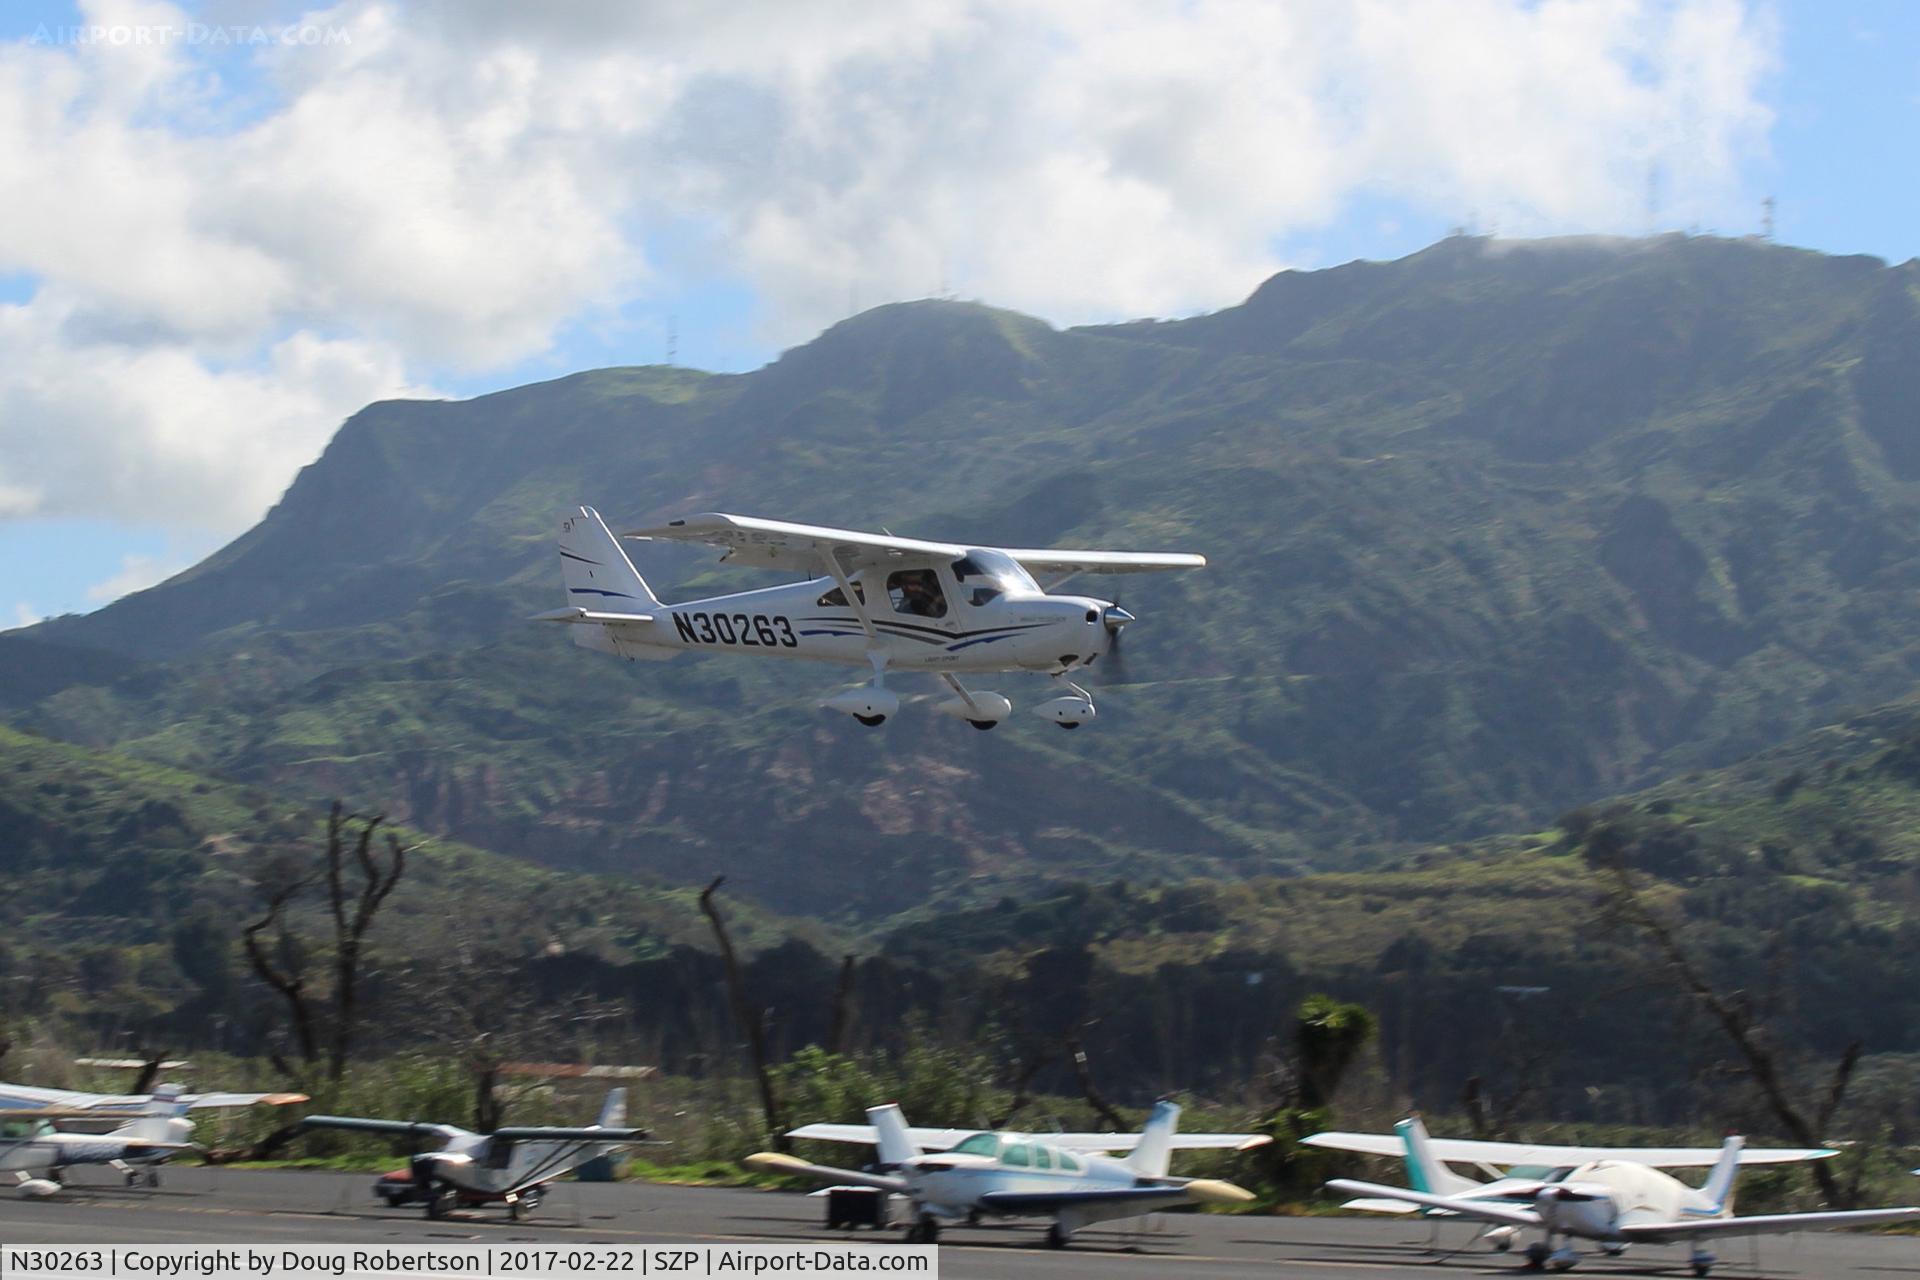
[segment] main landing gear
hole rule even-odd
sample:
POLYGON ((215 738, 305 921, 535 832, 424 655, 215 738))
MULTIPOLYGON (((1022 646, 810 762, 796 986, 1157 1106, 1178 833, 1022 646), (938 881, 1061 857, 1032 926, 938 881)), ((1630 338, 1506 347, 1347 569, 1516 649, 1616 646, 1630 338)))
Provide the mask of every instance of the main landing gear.
POLYGON ((1070 1237, 1068 1232, 1057 1221, 1049 1225, 1046 1236, 1047 1247, 1051 1249, 1063 1249, 1068 1246, 1070 1237))
POLYGON ((940 1230, 938 1221, 932 1214, 921 1213, 908 1227, 905 1234, 905 1243, 937 1244, 940 1230))

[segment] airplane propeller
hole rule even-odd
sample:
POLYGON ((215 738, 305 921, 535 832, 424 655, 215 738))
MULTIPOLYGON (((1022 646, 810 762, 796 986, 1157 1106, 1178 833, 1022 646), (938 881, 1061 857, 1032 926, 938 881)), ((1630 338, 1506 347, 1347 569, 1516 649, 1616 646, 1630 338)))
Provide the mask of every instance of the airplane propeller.
POLYGON ((1105 678, 1104 672, 1102 683, 1111 684, 1128 684, 1122 639, 1125 627, 1137 619, 1116 601, 1103 611, 1102 620, 1110 636, 1108 648, 1105 655, 1107 671, 1112 673, 1110 678, 1105 678))

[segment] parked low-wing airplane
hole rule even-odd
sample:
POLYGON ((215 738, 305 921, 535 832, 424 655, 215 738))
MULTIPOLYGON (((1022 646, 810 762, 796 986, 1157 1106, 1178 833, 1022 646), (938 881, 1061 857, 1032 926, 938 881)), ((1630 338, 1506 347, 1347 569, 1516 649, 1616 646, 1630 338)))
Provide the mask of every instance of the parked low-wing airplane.
POLYGON ((1096 1222, 1145 1214, 1184 1204, 1246 1202, 1253 1197, 1239 1186, 1216 1180, 1169 1177, 1169 1154, 1176 1149, 1246 1149, 1271 1140, 1262 1134, 1177 1134, 1178 1105, 1160 1102, 1139 1134, 1066 1133, 1035 1136, 1012 1133, 910 1128, 895 1103, 868 1109, 869 1125, 817 1124, 790 1131, 789 1137, 876 1145, 879 1171, 858 1171, 815 1165, 784 1154, 756 1153, 743 1162, 751 1169, 804 1176, 825 1182, 866 1186, 906 1196, 913 1205, 907 1240, 923 1243, 937 1242, 940 1219, 971 1220, 981 1216, 1051 1216, 1047 1241, 1052 1248, 1064 1247, 1071 1233, 1096 1222), (1129 1152, 1124 1159, 1113 1159, 1107 1152, 1129 1152))
POLYGON ((322 1115, 305 1117, 303 1127, 377 1133, 438 1141, 438 1149, 413 1155, 405 1174, 389 1175, 376 1184, 376 1194, 393 1204, 420 1202, 428 1218, 441 1219, 456 1208, 502 1204, 516 1220, 533 1210, 544 1197, 546 1185, 590 1160, 647 1139, 647 1130, 626 1127, 626 1089, 611 1089, 594 1125, 576 1128, 541 1126, 504 1127, 483 1135, 450 1124, 322 1115))
POLYGON ((960 673, 1030 671, 1051 674, 1071 690, 1036 706, 1036 714, 1069 729, 1096 715, 1092 695, 1067 675, 1113 652, 1132 614, 1101 598, 1049 594, 1032 576, 1037 573, 1061 581, 1082 573, 1123 573, 1203 567, 1201 555, 1067 550, 1002 550, 719 514, 696 515, 623 535, 725 547, 725 562, 818 575, 805 582, 668 605, 657 599, 596 511, 582 506, 561 521, 560 554, 569 607, 539 615, 539 620, 572 624, 575 644, 630 659, 668 660, 683 651, 727 652, 872 666, 871 682, 828 698, 822 705, 875 727, 898 711, 899 696, 885 686, 889 670, 937 674, 954 693, 935 709, 989 730, 1011 714, 1011 702, 999 693, 962 686, 960 673))
MULTIPOLYGON (((1561 1178, 1577 1166, 1599 1160, 1625 1160, 1655 1168, 1710 1167, 1719 1161, 1723 1148, 1624 1148, 1432 1138, 1418 1115, 1397 1121, 1393 1135, 1328 1131, 1302 1138, 1302 1145, 1402 1159, 1411 1190, 1452 1199, 1502 1201, 1516 1194, 1525 1200, 1542 1183, 1561 1178), (1454 1171, 1448 1164, 1471 1165, 1487 1179, 1483 1182, 1454 1171)), ((1741 1165, 1793 1163, 1829 1158, 1839 1153, 1831 1149, 1741 1148, 1741 1165)), ((1387 1214, 1423 1214, 1438 1218, 1455 1217, 1451 1210, 1419 1205, 1404 1200, 1365 1197, 1345 1201, 1343 1208, 1387 1214)), ((1493 1223, 1479 1237, 1501 1252, 1509 1250, 1520 1228, 1493 1223)))
POLYGON ((1574 1237, 1598 1241, 1606 1252, 1617 1255, 1633 1244, 1688 1243, 1693 1274, 1704 1278, 1718 1259, 1705 1245, 1713 1237, 1825 1229, 1920 1218, 1920 1207, 1733 1216, 1734 1185, 1742 1159, 1743 1139, 1727 1138, 1704 1185, 1697 1190, 1647 1163, 1614 1155, 1595 1158, 1529 1183, 1510 1178, 1501 1200, 1488 1200, 1477 1194, 1441 1194, 1344 1179, 1329 1180, 1329 1188, 1369 1199, 1394 1200, 1519 1230, 1540 1229, 1545 1238, 1528 1246, 1525 1256, 1530 1269, 1570 1270, 1580 1259, 1570 1242, 1574 1237))
POLYGON ((0 1112, 0 1172, 13 1175, 20 1195, 34 1197, 52 1195, 62 1187, 62 1171, 75 1166, 105 1164, 124 1174, 128 1185, 160 1185, 159 1165, 179 1152, 192 1148, 193 1123, 184 1117, 189 1104, 157 1093, 135 1117, 115 1116, 121 1121, 107 1133, 62 1132, 55 1122, 97 1118, 101 1113, 92 1109, 12 1108, 0 1112))

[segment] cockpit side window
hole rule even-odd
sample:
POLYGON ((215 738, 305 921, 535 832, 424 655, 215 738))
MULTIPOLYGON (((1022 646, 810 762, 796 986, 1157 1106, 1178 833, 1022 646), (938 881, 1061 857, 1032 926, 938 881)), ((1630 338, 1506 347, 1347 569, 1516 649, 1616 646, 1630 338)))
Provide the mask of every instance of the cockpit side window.
MULTIPOLYGON (((836 586, 817 600, 816 607, 833 608, 841 608, 848 607, 847 599, 842 589, 836 586)), ((852 585, 857 599, 865 605, 864 585, 856 580, 852 585)))
POLYGON ((1073 1154, 1063 1151, 1058 1154, 1059 1168, 1066 1172, 1081 1173, 1084 1169, 1082 1162, 1073 1154))
POLYGON ((1044 1170, 1052 1168, 1053 1161, 1050 1150, 1042 1145, 1033 1147, 1033 1163, 1035 1168, 1044 1170))
POLYGON ((929 618, 943 618, 947 612, 947 603, 934 570, 923 568, 896 571, 888 576, 886 585, 894 611, 898 613, 929 618))
POLYGON ((1010 1167, 1025 1168, 1031 1166, 1033 1148, 1026 1144, 1015 1144, 1008 1147, 1001 1156, 1001 1164, 1010 1167))
POLYGON ((992 1157, 998 1154, 1000 1146, 999 1136, 991 1132, 975 1134, 965 1139, 953 1148, 953 1152, 957 1154, 981 1155, 992 1157))
POLYGON ((953 562, 952 567, 955 579, 968 603, 976 607, 987 604, 1009 591, 1037 592, 1039 588, 1018 562, 1001 552, 985 549, 970 551, 953 562))

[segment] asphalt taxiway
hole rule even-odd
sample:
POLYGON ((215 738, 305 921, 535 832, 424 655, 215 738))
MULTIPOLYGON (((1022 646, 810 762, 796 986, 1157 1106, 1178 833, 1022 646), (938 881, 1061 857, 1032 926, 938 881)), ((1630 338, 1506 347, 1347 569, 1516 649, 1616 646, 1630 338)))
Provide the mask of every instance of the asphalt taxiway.
MULTIPOLYGON (((821 1224, 821 1202, 798 1194, 626 1184, 559 1184, 534 1218, 517 1224, 494 1212, 464 1213, 446 1221, 427 1221, 417 1209, 391 1210, 373 1200, 369 1174, 169 1168, 162 1189, 127 1189, 82 1173, 60 1197, 27 1200, 0 1193, 0 1243, 122 1244, 477 1243, 523 1241, 632 1244, 805 1243, 899 1240, 898 1232, 828 1232, 821 1224)), ((1462 1225, 1446 1228, 1435 1251, 1425 1225, 1390 1219, 1265 1217, 1171 1214, 1079 1233, 1067 1251, 1047 1250, 1040 1227, 1023 1224, 948 1229, 941 1239, 941 1274, 950 1278, 1033 1276, 1047 1280, 1164 1275, 1222 1280, 1322 1277, 1349 1280, 1403 1280, 1418 1275, 1468 1276, 1524 1274, 1515 1257, 1464 1247, 1472 1231, 1462 1225)), ((1715 1275, 1811 1280, 1920 1277, 1920 1238, 1807 1232, 1796 1236, 1723 1241, 1715 1275)), ((1683 1249, 1641 1249, 1624 1259, 1584 1258, 1576 1275, 1689 1275, 1683 1249)))

